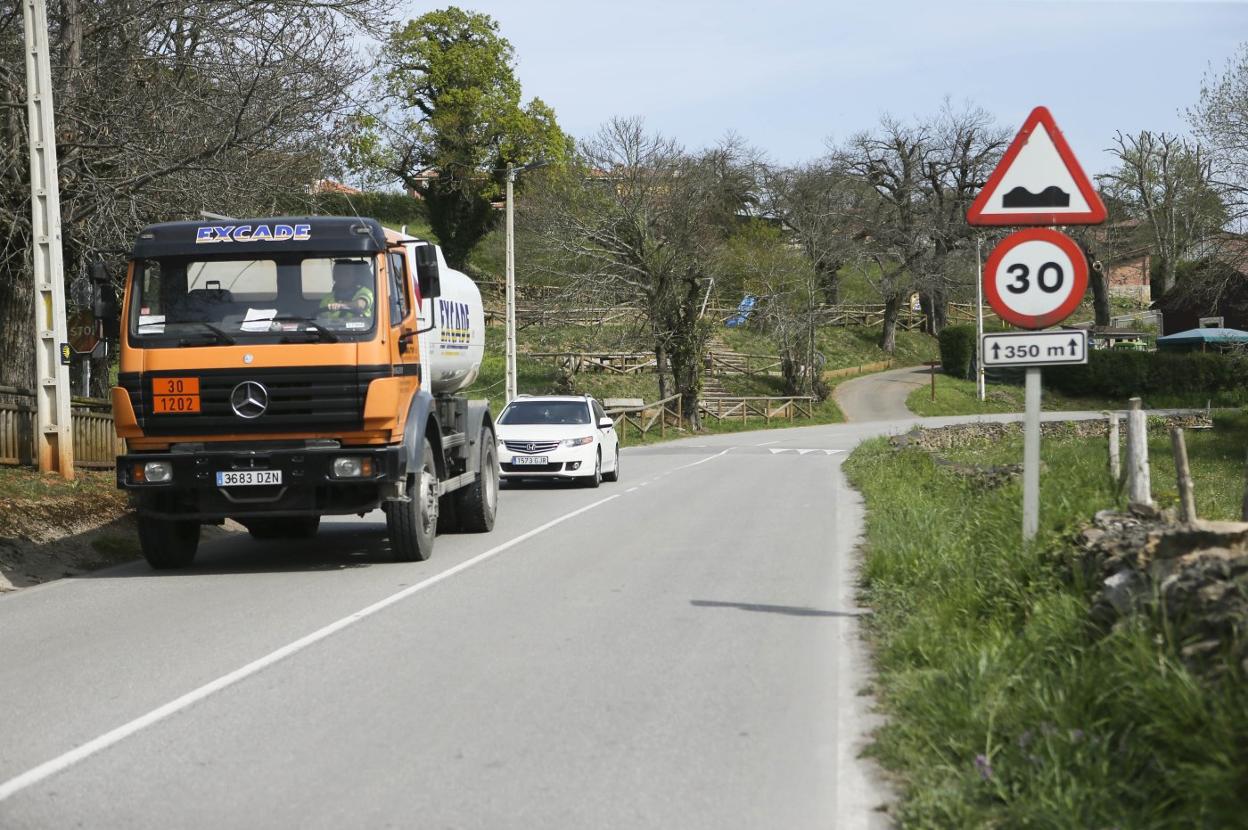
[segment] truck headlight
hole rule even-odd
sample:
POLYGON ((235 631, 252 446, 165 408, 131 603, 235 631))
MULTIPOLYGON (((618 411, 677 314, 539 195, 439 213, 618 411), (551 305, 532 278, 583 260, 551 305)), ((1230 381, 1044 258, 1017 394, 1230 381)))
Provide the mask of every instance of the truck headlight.
POLYGON ((333 476, 337 478, 354 478, 369 477, 373 475, 374 467, 372 459, 356 457, 341 457, 334 459, 332 466, 333 476))
POLYGON ((171 462, 163 461, 157 461, 153 462, 147 462, 143 467, 143 479, 150 483, 163 483, 171 481, 173 470, 171 462))
POLYGON ((593 436, 586 436, 583 437, 562 440, 562 445, 570 447, 586 445, 592 443, 594 439, 593 436))

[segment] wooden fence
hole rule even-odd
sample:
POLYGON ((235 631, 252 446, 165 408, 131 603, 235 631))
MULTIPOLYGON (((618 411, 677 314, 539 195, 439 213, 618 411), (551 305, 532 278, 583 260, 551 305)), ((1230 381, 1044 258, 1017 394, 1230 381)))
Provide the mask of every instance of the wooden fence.
POLYGON ((568 368, 575 373, 583 371, 596 371, 604 373, 620 375, 630 375, 656 371, 657 364, 655 356, 652 352, 531 352, 525 353, 527 357, 538 359, 553 359, 560 365, 568 368))
MULTIPOLYGON (((124 453, 124 442, 115 435, 110 402, 99 399, 74 398, 71 410, 71 424, 73 439, 75 467, 87 469, 113 469, 117 455, 124 453)), ((36 413, 32 394, 24 390, 2 387, 0 393, 17 401, 0 404, 0 465, 30 466, 34 464, 36 413)))
POLYGON ((705 367, 710 375, 767 375, 780 373, 782 360, 774 355, 764 355, 737 353, 723 354, 710 349, 705 356, 705 367))
POLYGON ((613 417, 621 447, 625 444, 627 430, 630 424, 636 430, 639 437, 643 437, 657 427, 664 438, 669 424, 675 428, 682 427, 683 420, 682 397, 677 394, 652 403, 628 407, 619 407, 606 410, 606 414, 613 417))
POLYGON ((882 371, 893 368, 893 360, 889 359, 884 361, 824 371, 823 378, 827 380, 854 376, 862 374, 882 371))
POLYGON ((769 424, 774 419, 783 419, 791 421, 799 417, 813 417, 814 398, 809 396, 793 396, 791 397, 724 397, 706 398, 699 401, 699 408, 701 413, 718 421, 737 420, 747 424, 750 417, 762 418, 769 424))

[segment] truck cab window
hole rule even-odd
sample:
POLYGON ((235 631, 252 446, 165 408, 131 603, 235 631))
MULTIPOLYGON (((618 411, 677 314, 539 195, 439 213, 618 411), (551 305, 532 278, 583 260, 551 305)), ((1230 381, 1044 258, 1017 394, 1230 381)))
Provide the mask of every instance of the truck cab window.
POLYGON ((409 304, 405 288, 410 282, 406 275, 405 257, 403 253, 391 251, 388 255, 387 268, 389 276, 390 310, 391 325, 396 326, 408 316, 409 304))

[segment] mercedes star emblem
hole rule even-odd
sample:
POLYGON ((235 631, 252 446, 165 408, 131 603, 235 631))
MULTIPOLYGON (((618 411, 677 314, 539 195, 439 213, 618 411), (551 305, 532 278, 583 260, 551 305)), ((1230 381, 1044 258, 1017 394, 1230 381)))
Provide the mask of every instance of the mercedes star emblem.
POLYGON ((231 392, 230 401, 233 411, 240 417, 247 419, 254 419, 260 417, 268 408, 270 399, 268 391, 261 383, 253 381, 246 381, 236 385, 231 392))

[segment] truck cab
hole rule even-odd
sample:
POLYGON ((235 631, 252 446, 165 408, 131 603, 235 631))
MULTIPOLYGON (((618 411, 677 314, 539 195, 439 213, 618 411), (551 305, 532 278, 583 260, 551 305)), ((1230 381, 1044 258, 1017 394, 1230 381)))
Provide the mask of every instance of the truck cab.
POLYGON ((427 559, 438 530, 489 531, 497 508, 498 470, 493 422, 485 401, 468 401, 461 393, 479 371, 484 334, 480 295, 468 277, 446 268, 435 245, 385 229, 376 220, 353 217, 277 217, 242 220, 162 223, 140 232, 129 263, 119 317, 120 363, 118 385, 111 390, 115 426, 128 451, 117 460, 117 485, 129 492, 136 509, 143 554, 155 568, 184 567, 194 559, 201 525, 235 519, 258 538, 311 537, 325 515, 360 514, 383 507, 393 556, 404 561, 427 559), (445 285, 455 302, 440 301, 445 285))

